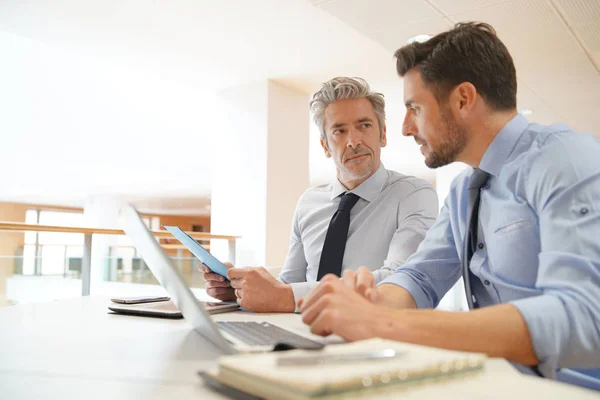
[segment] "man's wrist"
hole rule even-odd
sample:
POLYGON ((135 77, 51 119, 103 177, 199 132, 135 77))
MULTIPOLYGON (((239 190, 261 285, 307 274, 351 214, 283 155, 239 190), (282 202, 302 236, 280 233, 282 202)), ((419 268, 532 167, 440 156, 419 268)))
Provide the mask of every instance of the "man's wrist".
POLYGON ((278 304, 277 311, 287 313, 293 313, 296 308, 294 294, 291 285, 287 284, 277 284, 278 300, 279 298, 278 304))

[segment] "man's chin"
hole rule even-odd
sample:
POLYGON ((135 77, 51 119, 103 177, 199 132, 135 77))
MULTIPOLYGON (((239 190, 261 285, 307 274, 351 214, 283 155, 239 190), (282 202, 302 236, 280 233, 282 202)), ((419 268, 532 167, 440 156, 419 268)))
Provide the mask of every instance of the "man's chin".
POLYGON ((437 156, 436 158, 434 154, 429 154, 429 155, 425 157, 425 164, 428 168, 435 169, 451 164, 451 163, 455 161, 449 161, 443 160, 438 157, 437 156))
POLYGON ((346 168, 348 175, 352 177, 353 180, 359 180, 369 176, 374 172, 374 168, 371 168, 371 166, 364 166, 366 167, 358 168, 346 168))

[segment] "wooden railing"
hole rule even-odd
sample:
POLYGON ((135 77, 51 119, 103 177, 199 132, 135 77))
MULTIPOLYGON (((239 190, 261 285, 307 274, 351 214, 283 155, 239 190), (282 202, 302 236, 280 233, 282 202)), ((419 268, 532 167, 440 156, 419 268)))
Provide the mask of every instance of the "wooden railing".
MULTIPOLYGON (((67 227, 44 225, 26 224, 0 221, 0 231, 27 232, 48 232, 73 233, 84 234, 84 240, 81 277, 82 279, 82 295, 87 296, 90 292, 91 248, 93 235, 125 235, 125 231, 118 229, 111 229, 80 227, 67 227)), ((228 241, 228 257, 230 261, 235 264, 235 249, 237 236, 225 235, 214 235, 210 233, 202 232, 185 232, 195 239, 199 240, 220 239, 228 241)), ((161 231, 151 231, 155 237, 161 237, 174 238, 167 230, 161 231)), ((178 244, 173 248, 181 248, 178 244)))

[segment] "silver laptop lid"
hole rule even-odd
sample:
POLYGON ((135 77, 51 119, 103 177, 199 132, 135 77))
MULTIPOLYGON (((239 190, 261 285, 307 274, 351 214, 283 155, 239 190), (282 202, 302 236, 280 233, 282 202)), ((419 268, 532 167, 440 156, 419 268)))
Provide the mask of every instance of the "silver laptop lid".
POLYGON ((195 331, 210 341, 226 354, 233 354, 237 352, 221 334, 218 328, 209 315, 201 306, 178 271, 173 266, 170 260, 142 220, 133 206, 126 206, 120 210, 120 220, 122 227, 143 259, 159 282, 163 286, 186 320, 191 323, 195 331))

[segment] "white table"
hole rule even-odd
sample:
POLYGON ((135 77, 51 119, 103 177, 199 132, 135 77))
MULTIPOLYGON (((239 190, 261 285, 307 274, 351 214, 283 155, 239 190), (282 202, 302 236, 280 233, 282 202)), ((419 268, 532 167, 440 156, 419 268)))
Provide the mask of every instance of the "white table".
MULTIPOLYGON (((31 304, 0 308, 0 399, 128 399, 221 399, 225 397, 204 387, 196 372, 213 365, 219 354, 215 348, 194 332, 186 321, 109 314, 107 308, 109 301, 107 297, 82 297, 46 303, 31 304)), ((402 398, 419 399, 437 398, 442 399, 486 399, 493 398, 598 399, 598 394, 571 386, 520 375, 509 363, 500 359, 492 359, 487 363, 485 372, 475 377, 412 387, 401 391, 402 398)), ((297 314, 256 314, 236 312, 213 316, 218 320, 266 320, 293 329, 308 332, 297 314)))

